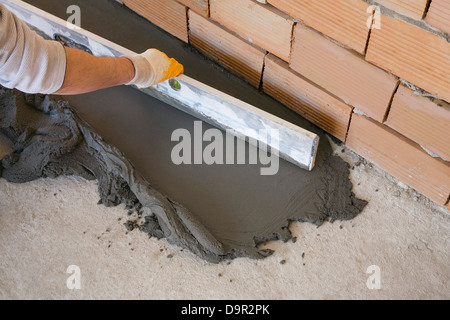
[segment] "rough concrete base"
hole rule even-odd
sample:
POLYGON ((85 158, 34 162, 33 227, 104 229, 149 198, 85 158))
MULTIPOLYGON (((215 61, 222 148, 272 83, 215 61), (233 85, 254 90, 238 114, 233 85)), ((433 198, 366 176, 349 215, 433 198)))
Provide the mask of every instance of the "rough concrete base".
MULTIPOLYGON (((149 239, 145 234, 136 230, 128 233, 123 224, 129 218, 124 207, 108 208, 98 204, 97 184, 78 178, 43 179, 20 185, 0 181, 0 298, 59 299, 261 299, 450 299, 449 269, 450 251, 450 216, 444 208, 439 207, 367 164, 359 163, 359 157, 348 151, 341 153, 342 146, 335 151, 353 165, 357 164, 351 175, 357 196, 370 201, 363 213, 352 221, 341 223, 326 223, 320 228, 304 223, 293 223, 290 228, 298 241, 286 243, 274 242, 267 247, 277 248, 273 256, 260 261, 243 258, 215 265, 207 263, 191 253, 170 245, 164 240, 149 239), (81 290, 69 290, 66 285, 67 269, 71 265, 78 265, 81 271, 81 290), (370 265, 379 265, 381 272, 381 290, 369 290, 366 285, 369 275, 365 272, 370 265)), ((6 152, 4 147, 0 146, 0 157, 6 152)))

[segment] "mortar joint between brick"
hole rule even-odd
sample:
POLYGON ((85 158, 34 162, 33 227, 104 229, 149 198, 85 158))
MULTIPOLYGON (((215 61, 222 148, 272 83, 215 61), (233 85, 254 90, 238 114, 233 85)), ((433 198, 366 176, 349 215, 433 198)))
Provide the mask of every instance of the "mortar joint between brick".
POLYGON ((294 34, 295 28, 297 24, 298 23, 294 20, 293 19, 293 23, 291 31, 291 36, 290 45, 289 60, 288 62, 290 63, 293 51, 294 38, 294 34))
POLYGON ((353 107, 352 109, 352 113, 351 111, 349 121, 348 123, 346 133, 344 140, 345 145, 347 142, 348 137, 350 129, 351 124, 353 117, 354 111, 353 113, 354 109, 353 107))
POLYGON ((436 99, 437 100, 441 100, 438 96, 434 95, 419 87, 401 78, 399 79, 401 83, 402 84, 407 87, 414 92, 415 95, 426 98, 427 99, 432 100, 436 99))
POLYGON ((368 50, 370 39, 375 21, 375 17, 376 9, 373 9, 371 15, 372 13, 372 20, 369 29, 368 36, 366 42, 364 51, 364 55, 366 55, 368 50))
POLYGON ((267 50, 266 53, 263 59, 263 63, 262 68, 260 82, 258 88, 258 89, 261 93, 263 90, 263 81, 264 75, 266 64, 266 59, 269 53, 267 50))
POLYGON ((384 116, 382 124, 383 122, 384 124, 387 120, 389 116, 392 106, 394 99, 399 89, 401 81, 398 78, 397 82, 396 87, 393 93, 387 108, 386 112, 384 116))
POLYGON ((428 0, 422 17, 422 20, 425 19, 427 15, 431 5, 432 0, 428 0))
POLYGON ((209 19, 211 16, 211 6, 210 1, 212 0, 207 0, 207 17, 205 17, 209 19))
POLYGON ((189 10, 191 10, 190 8, 186 7, 186 15, 187 31, 187 39, 189 44, 190 42, 190 23, 189 14, 189 10))

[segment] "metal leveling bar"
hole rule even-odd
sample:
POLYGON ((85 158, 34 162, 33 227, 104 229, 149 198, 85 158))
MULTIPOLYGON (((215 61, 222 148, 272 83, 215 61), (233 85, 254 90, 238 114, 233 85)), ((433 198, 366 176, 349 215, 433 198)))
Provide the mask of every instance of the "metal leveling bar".
MULTIPOLYGON (((208 86, 185 75, 181 75, 149 88, 137 88, 140 90, 200 119, 254 145, 274 152, 280 157, 297 165, 307 170, 313 169, 319 142, 319 137, 315 134, 213 88, 208 86)), ((61 36, 89 49, 95 56, 113 56, 132 55, 136 53, 78 27, 22 1, 16 0, 0 0, 6 7, 29 25, 53 39, 57 36, 61 36)))

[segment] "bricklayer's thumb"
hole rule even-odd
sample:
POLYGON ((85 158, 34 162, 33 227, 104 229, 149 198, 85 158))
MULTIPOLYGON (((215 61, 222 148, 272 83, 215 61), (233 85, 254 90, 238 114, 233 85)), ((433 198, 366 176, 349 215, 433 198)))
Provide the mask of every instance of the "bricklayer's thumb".
POLYGON ((141 54, 132 56, 123 56, 131 60, 135 68, 135 77, 126 85, 135 85, 141 88, 146 88, 155 85, 168 79, 179 75, 184 72, 183 66, 174 59, 169 57, 164 53, 156 49, 150 49, 141 54))

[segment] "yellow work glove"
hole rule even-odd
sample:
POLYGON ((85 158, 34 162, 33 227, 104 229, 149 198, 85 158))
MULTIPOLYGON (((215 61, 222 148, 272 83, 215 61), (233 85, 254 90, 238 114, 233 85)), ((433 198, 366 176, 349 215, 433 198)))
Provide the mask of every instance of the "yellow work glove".
POLYGON ((141 54, 132 56, 123 56, 131 60, 135 68, 135 76, 131 82, 126 85, 135 85, 141 88, 146 88, 157 84, 173 77, 176 77, 184 72, 183 66, 174 59, 169 57, 164 53, 156 49, 150 49, 141 54))

